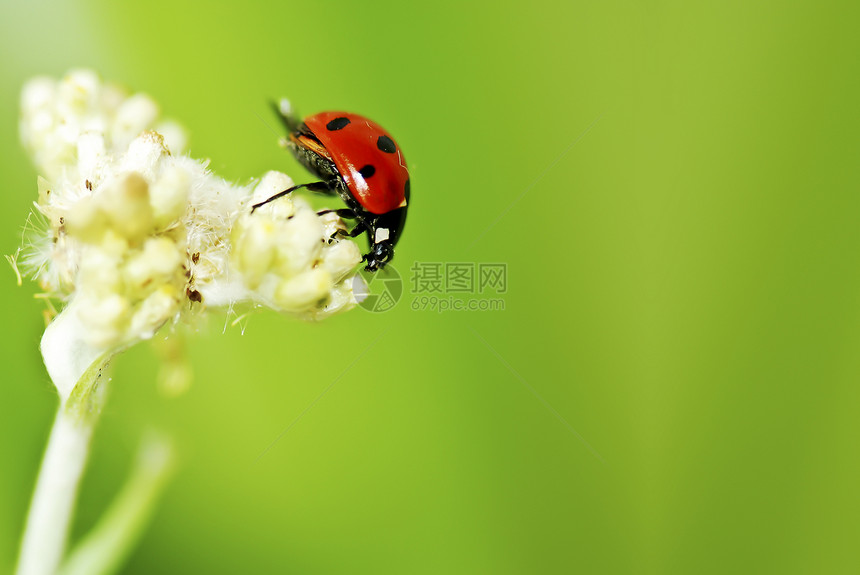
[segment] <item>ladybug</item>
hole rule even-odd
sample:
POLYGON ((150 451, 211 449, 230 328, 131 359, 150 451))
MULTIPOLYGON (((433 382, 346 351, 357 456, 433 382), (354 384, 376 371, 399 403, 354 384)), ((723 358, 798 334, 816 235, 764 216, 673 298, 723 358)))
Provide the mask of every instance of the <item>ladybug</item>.
POLYGON ((344 112, 323 112, 307 117, 300 124, 294 115, 288 100, 282 100, 280 106, 275 105, 276 111, 289 131, 289 138, 286 145, 301 164, 318 177, 319 181, 293 186, 253 206, 252 211, 299 188, 339 196, 348 208, 333 210, 322 210, 319 214, 334 212, 341 218, 355 220, 356 224, 347 235, 353 238, 366 231, 369 242, 369 252, 362 257, 368 271, 376 271, 383 268, 393 258, 394 247, 402 235, 410 196, 410 181, 408 169, 402 151, 390 134, 378 124, 360 115, 344 112))

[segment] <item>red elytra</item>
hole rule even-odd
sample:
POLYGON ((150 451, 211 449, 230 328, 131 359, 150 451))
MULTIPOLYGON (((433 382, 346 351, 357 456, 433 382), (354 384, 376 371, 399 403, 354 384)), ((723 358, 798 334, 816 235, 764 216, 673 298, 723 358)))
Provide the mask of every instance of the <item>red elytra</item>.
POLYGON ((406 205, 405 190, 409 176, 407 165, 401 150, 389 133, 378 124, 362 116, 351 113, 332 111, 319 113, 305 118, 304 123, 324 147, 356 201, 366 210, 374 214, 384 214, 406 205), (367 178, 362 173, 372 172, 367 178), (342 121, 343 117, 349 119, 348 123, 342 121))

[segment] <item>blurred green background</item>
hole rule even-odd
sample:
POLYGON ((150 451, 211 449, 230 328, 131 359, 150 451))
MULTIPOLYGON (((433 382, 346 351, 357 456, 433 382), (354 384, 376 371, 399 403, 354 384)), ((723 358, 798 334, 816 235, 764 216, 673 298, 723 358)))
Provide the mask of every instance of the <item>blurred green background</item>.
MULTIPOLYGON (((275 168, 309 181, 257 115, 275 126, 266 101, 287 94, 305 114, 332 108, 362 112, 388 127, 404 148, 412 170, 413 203, 396 262, 408 290, 395 310, 376 315, 359 309, 315 325, 264 312, 222 334, 224 316, 216 314, 187 343, 197 377, 187 395, 166 400, 155 387, 157 358, 149 345, 139 346, 115 362, 113 392, 97 434, 76 520, 76 537, 92 525, 121 484, 142 432, 151 425, 170 430, 181 451, 181 468, 124 573, 856 573, 860 567, 860 421, 860 273, 858 5, 847 2, 496 2, 178 2, 4 2, 0 14, 0 174, 0 249, 12 254, 36 192, 36 174, 17 141, 17 95, 26 78, 84 66, 153 97, 191 133, 190 152, 225 177, 242 182, 275 168), (509 267, 503 311, 440 312, 411 310, 410 268, 414 262, 503 262, 509 267), (258 457, 301 413, 305 413, 258 462, 258 457)), ((11 570, 37 467, 56 401, 38 355, 42 306, 8 269, 0 282, 4 322, 0 400, 0 573, 11 570)))

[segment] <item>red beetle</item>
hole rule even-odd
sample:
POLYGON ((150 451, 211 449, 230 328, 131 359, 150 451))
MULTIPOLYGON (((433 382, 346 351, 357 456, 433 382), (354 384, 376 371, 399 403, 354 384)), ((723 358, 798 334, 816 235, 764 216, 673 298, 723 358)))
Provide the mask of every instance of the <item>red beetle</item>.
POLYGON ((318 177, 319 181, 293 186, 252 207, 252 211, 299 188, 339 195, 348 207, 336 210, 325 210, 319 213, 335 212, 342 218, 356 220, 356 224, 348 234, 351 238, 367 231, 370 248, 363 258, 368 271, 380 270, 393 258, 395 245, 403 232, 410 195, 409 173, 402 151, 390 135, 378 124, 360 115, 343 112, 323 112, 308 117, 300 124, 293 115, 288 101, 284 100, 276 109, 290 132, 288 146, 297 159, 310 171, 318 177))

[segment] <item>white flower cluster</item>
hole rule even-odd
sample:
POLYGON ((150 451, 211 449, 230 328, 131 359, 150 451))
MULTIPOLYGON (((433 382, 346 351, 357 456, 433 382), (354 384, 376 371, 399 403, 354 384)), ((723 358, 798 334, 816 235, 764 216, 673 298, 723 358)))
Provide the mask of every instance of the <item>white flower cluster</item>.
POLYGON ((251 213, 249 206, 293 185, 289 177, 276 171, 266 174, 256 185, 236 186, 208 172, 205 163, 181 155, 186 137, 179 125, 159 121, 159 108, 146 94, 129 95, 115 86, 103 84, 92 71, 74 71, 61 80, 35 78, 23 89, 20 134, 40 173, 37 208, 49 225, 27 260, 46 293, 69 298, 68 309, 75 312, 90 345, 107 350, 152 336, 164 323, 212 306, 232 306, 246 301, 309 318, 319 318, 355 305, 352 284, 361 255, 357 246, 335 234, 344 224, 332 213, 320 216, 300 198, 285 197, 251 213))

